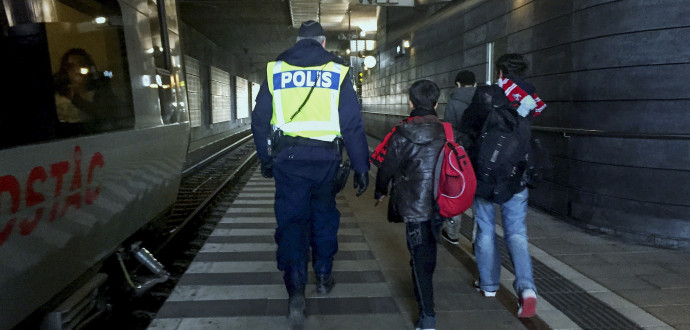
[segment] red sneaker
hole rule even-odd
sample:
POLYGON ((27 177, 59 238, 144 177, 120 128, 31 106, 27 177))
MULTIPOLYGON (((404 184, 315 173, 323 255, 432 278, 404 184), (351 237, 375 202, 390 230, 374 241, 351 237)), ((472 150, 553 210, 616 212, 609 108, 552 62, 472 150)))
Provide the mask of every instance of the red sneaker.
POLYGON ((530 289, 522 291, 519 301, 518 318, 529 318, 535 315, 536 311, 536 307, 537 297, 535 291, 530 289))

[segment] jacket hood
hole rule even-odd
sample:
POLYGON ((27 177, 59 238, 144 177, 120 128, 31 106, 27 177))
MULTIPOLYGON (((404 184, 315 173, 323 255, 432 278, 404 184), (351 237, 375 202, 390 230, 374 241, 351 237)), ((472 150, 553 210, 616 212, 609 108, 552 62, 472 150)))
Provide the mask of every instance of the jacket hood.
POLYGON ((441 135, 445 136, 443 125, 437 116, 433 115, 428 115, 424 116, 413 117, 408 121, 404 123, 398 128, 401 135, 414 144, 426 145, 435 140, 439 139, 441 135))
POLYGON ((348 65, 345 61, 339 57, 329 52, 322 47, 320 43, 312 39, 303 39, 298 42, 292 47, 277 56, 276 61, 285 61, 291 65, 303 67, 323 65, 329 62, 335 62, 344 65, 348 65))
POLYGON ((472 98, 476 90, 476 87, 464 87, 460 88, 454 88, 451 93, 450 95, 450 99, 458 101, 466 104, 470 104, 472 100, 472 98))

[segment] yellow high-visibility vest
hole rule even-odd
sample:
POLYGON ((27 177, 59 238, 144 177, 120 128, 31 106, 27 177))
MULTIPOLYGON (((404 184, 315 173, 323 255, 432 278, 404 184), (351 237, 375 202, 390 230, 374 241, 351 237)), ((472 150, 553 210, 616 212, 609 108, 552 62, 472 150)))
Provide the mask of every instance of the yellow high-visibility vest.
POLYGON ((269 90, 273 97, 273 115, 270 123, 277 129, 281 129, 287 136, 297 136, 330 142, 341 135, 340 130, 338 106, 339 106, 340 87, 348 72, 348 67, 332 62, 326 64, 322 66, 304 67, 293 66, 283 61, 268 62, 267 69, 267 79, 269 90), (291 119, 305 100, 313 85, 314 87, 309 99, 298 114, 291 119))

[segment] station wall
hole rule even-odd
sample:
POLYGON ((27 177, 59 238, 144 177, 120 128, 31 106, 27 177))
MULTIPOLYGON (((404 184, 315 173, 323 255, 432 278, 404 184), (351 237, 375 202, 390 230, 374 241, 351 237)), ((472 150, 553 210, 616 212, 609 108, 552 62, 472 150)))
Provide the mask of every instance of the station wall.
POLYGON ((192 141, 203 143, 204 139, 214 140, 218 134, 229 134, 238 129, 249 124, 249 118, 238 119, 237 114, 236 77, 246 78, 250 76, 248 68, 250 63, 248 58, 235 55, 215 43, 184 22, 180 21, 181 34, 184 54, 198 61, 198 70, 199 78, 198 91, 201 108, 201 126, 192 128, 192 141), (221 70, 229 74, 229 86, 230 104, 230 119, 219 122, 214 122, 211 117, 213 104, 212 99, 212 90, 211 74, 213 70, 221 70))
POLYGON ((362 93, 363 112, 367 133, 381 139, 396 122, 408 114, 407 89, 417 79, 431 79, 443 89, 438 111, 441 117, 456 73, 463 69, 473 70, 480 82, 487 80, 487 44, 492 43, 495 58, 507 52, 524 54, 530 63, 526 79, 536 86, 538 94, 549 106, 534 122, 533 135, 540 138, 549 149, 554 167, 539 188, 530 191, 530 203, 574 224, 645 244, 677 248, 690 248, 690 120, 690 88, 684 78, 690 75, 690 49, 687 45, 689 7, 684 0, 645 0, 612 1, 600 0, 466 0, 448 4, 413 8, 382 8, 379 17, 377 66, 364 74, 362 93), (401 56, 396 48, 403 39, 410 40, 412 46, 401 56))

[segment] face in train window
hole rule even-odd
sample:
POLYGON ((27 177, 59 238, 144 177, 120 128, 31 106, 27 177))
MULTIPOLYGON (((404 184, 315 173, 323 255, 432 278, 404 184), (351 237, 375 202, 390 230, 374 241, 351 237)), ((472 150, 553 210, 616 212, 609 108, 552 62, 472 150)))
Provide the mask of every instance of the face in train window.
POLYGON ((3 50, 0 63, 7 79, 0 89, 3 99, 10 100, 13 106, 0 117, 0 147, 26 144, 132 128, 134 124, 134 114, 131 99, 131 90, 128 74, 121 15, 117 1, 69 0, 30 0, 5 2, 0 23, 3 50))

